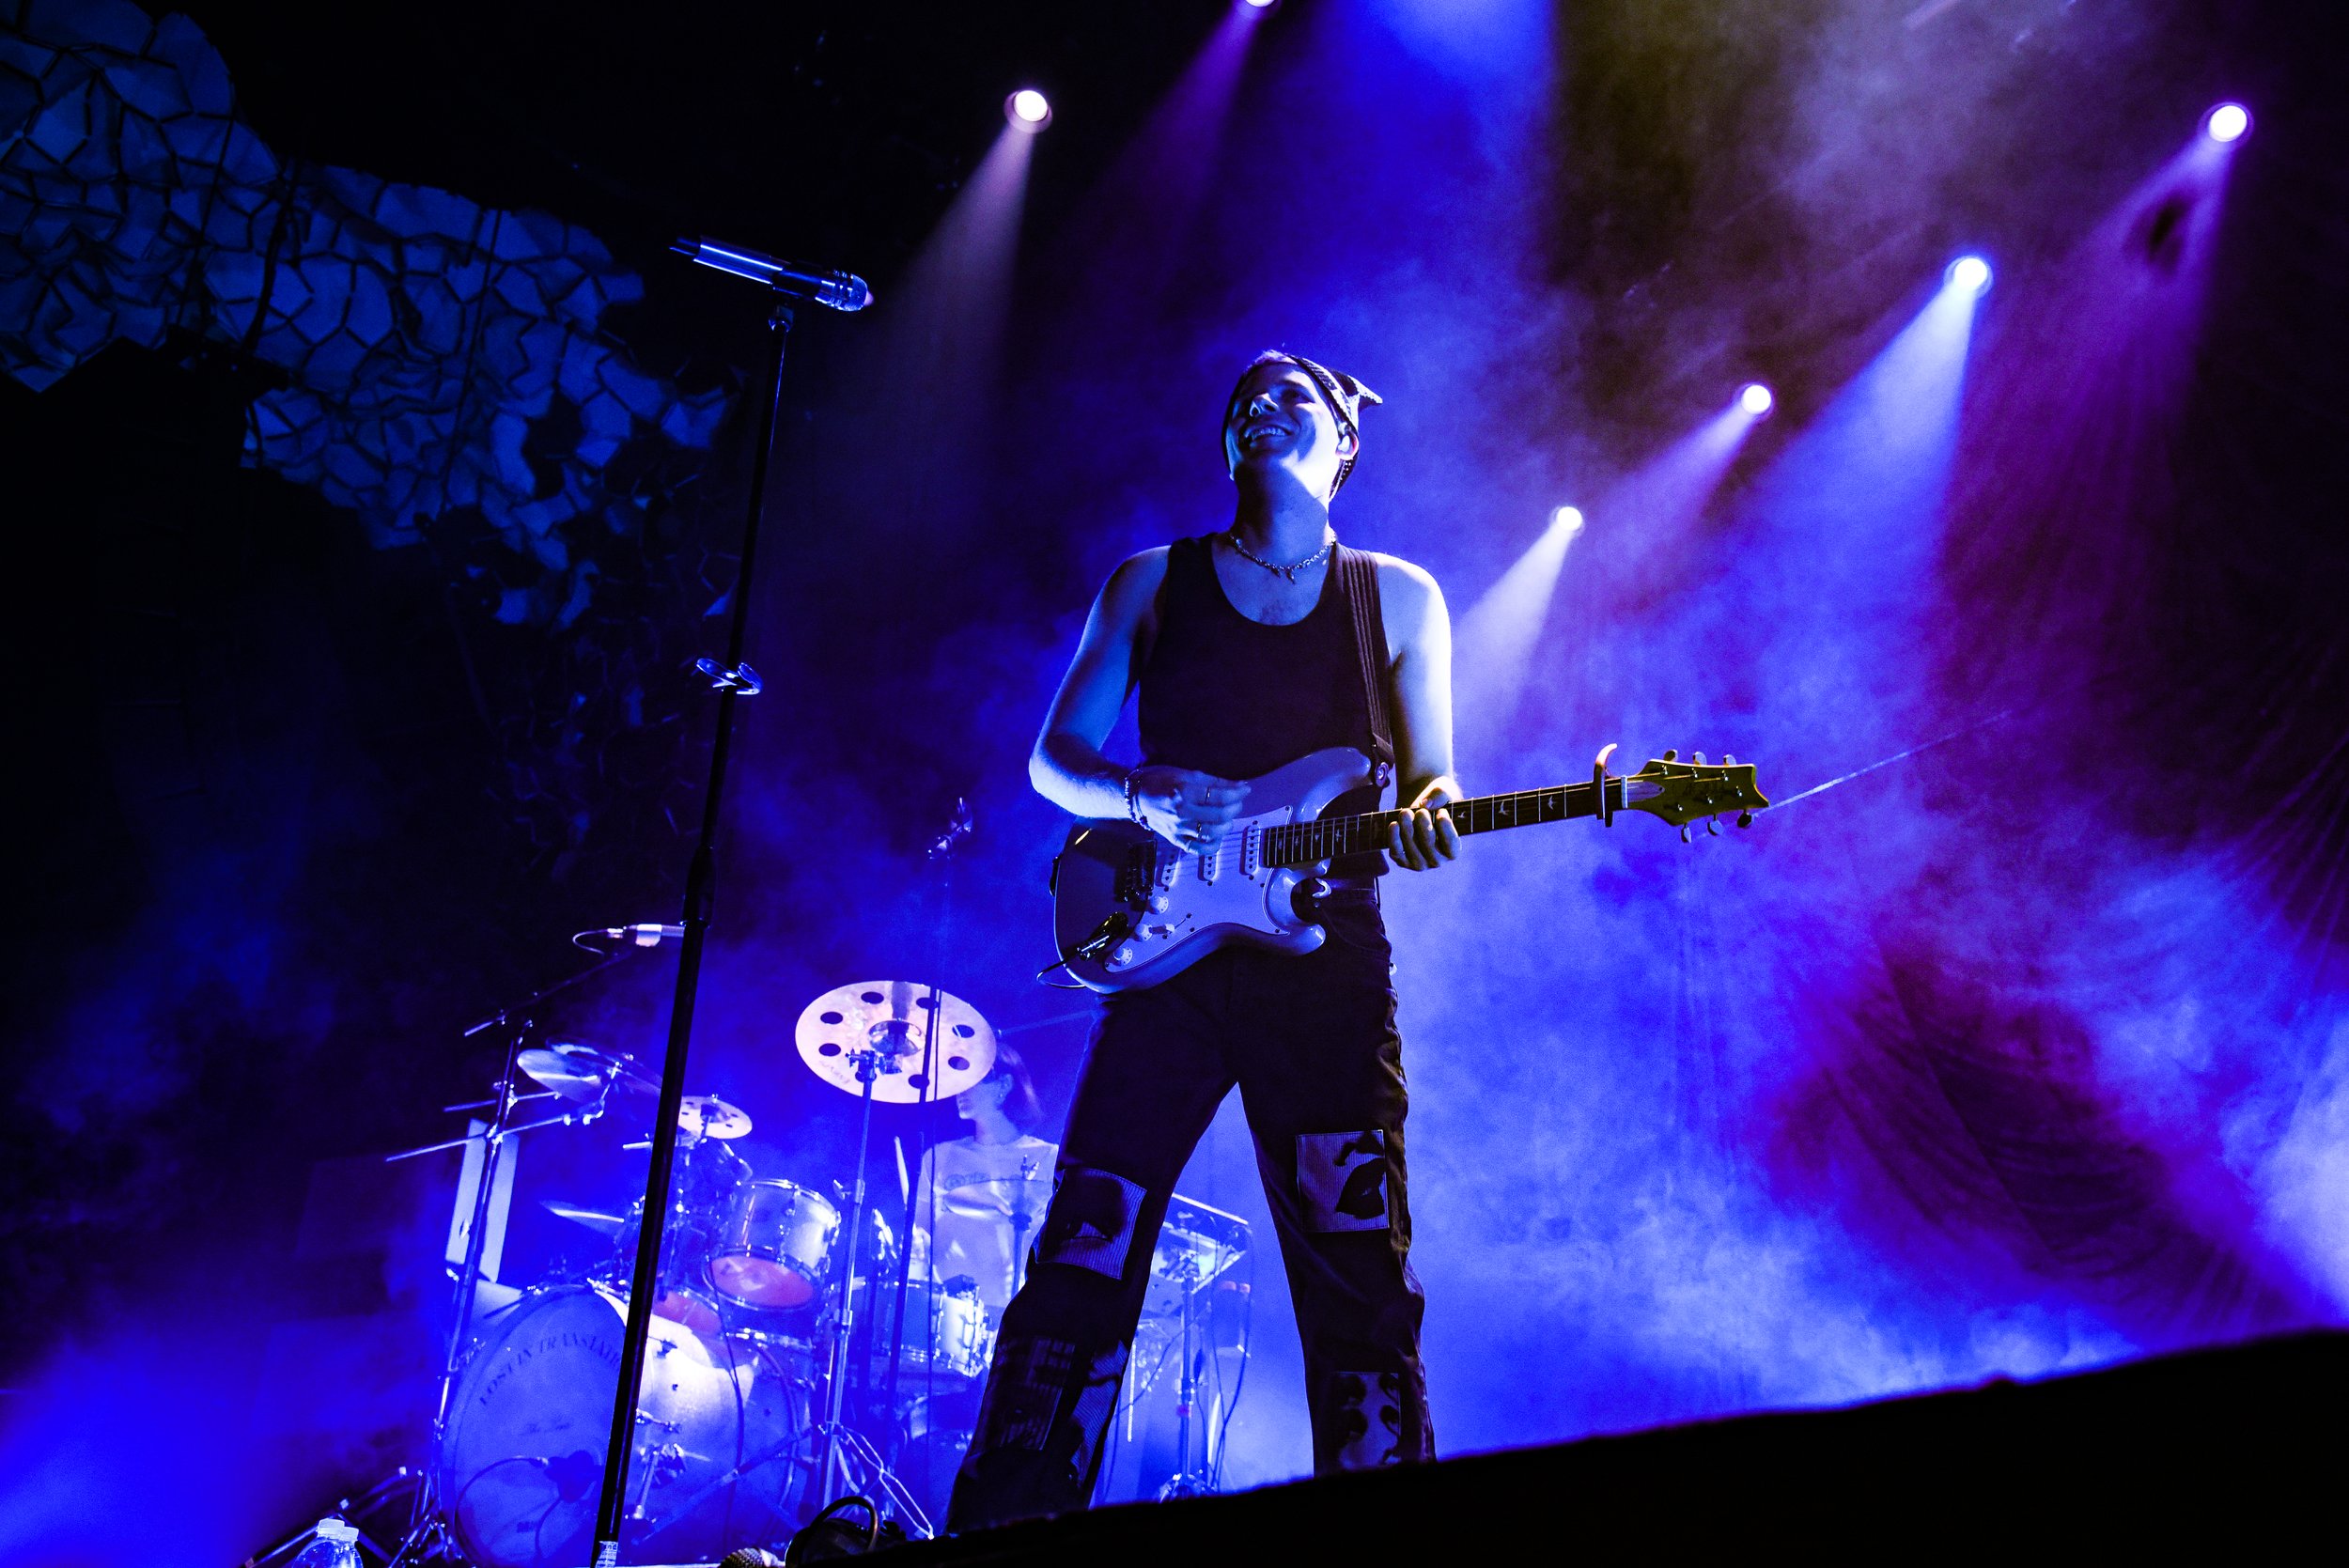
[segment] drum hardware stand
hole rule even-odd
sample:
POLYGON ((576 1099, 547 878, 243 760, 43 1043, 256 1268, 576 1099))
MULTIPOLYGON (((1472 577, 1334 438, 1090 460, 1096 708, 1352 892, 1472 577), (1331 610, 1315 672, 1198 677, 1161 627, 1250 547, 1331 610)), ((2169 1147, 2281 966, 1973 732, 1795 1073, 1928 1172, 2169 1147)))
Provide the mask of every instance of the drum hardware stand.
MULTIPOLYGON (((867 1188, 866 1170, 875 1083, 879 1075, 883 1052, 870 1042, 851 1054, 861 1087, 859 1139, 838 1293, 840 1311, 828 1363, 825 1413, 818 1429, 822 1439, 817 1467, 818 1489, 828 1498, 832 1496, 836 1467, 844 1483, 851 1483, 840 1450, 845 1439, 861 1440, 845 1426, 844 1416, 850 1349, 856 1320, 856 1273, 867 1188)), ((934 1032, 935 1008, 931 1025, 925 1033, 934 1032)))
POLYGON ((688 867, 679 924, 683 925, 647 1178, 595 1529, 593 1568, 616 1568, 640 1392, 701 968, 714 896, 714 854, 737 702, 759 691, 759 678, 744 659, 758 537, 783 390, 795 296, 852 312, 871 302, 863 282, 843 273, 813 274, 754 252, 705 240, 681 240, 672 248, 703 265, 764 283, 770 294, 768 326, 771 369, 759 411, 724 660, 698 664, 717 693, 713 740, 701 824, 688 867))
MULTIPOLYGON (((468 1145, 478 1138, 484 1148, 463 1260, 457 1274, 450 1332, 428 1436, 429 1462, 414 1475, 416 1490, 408 1530, 387 1559, 387 1568, 449 1555, 454 1545, 447 1522, 439 1517, 437 1461, 445 1436, 455 1385, 469 1351, 486 1240, 488 1216, 505 1141, 522 1133, 552 1126, 590 1124, 606 1111, 614 1083, 608 1079, 600 1094, 584 1108, 517 1125, 510 1121, 516 1105, 541 1095, 518 1092, 519 1059, 537 1027, 537 1011, 544 1001, 628 957, 632 947, 602 954, 598 962, 468 1026, 461 1033, 467 1039, 501 1025, 511 1025, 503 1069, 490 1099, 443 1108, 449 1111, 490 1108, 491 1114, 482 1133, 436 1142, 384 1157, 386 1164, 468 1145)), ((377 1490, 409 1476, 404 1467, 377 1490)))
POLYGON ((1029 1181, 1034 1175, 1034 1162, 1024 1158, 1021 1163, 1022 1182, 1019 1189, 1022 1195, 1019 1205, 1014 1208, 1012 1218, 1015 1234, 1012 1290, 1014 1296, 1024 1286, 1024 1276, 1028 1254, 1025 1236, 1037 1219, 1037 1213, 1028 1205, 1026 1195, 1029 1181))
MULTIPOLYGON (((1211 1495, 1214 1490, 1211 1453, 1203 1455, 1206 1469, 1192 1470, 1191 1421, 1197 1406, 1206 1349, 1193 1347, 1202 1279, 1195 1254, 1188 1250, 1174 1272, 1182 1291, 1182 1370, 1177 1406, 1178 1435, 1178 1467, 1175 1474, 1159 1487, 1158 1500, 1211 1495)), ((1209 1447, 1213 1439, 1213 1421, 1202 1420, 1202 1435, 1209 1447)))
MULTIPOLYGON (((856 1319, 856 1271, 867 1190, 866 1172, 875 1082, 880 1075, 883 1056, 895 1056, 869 1044, 851 1054, 862 1089, 858 1150, 838 1291, 841 1308, 828 1361, 824 1417, 816 1429, 821 1442, 817 1454, 817 1489, 827 1500, 861 1488, 853 1467, 859 1465, 924 1538, 934 1532, 926 1515, 869 1439, 847 1424, 845 1411, 849 1358, 856 1319)), ((939 1014, 933 987, 933 1004, 924 1030, 926 1040, 934 1035, 939 1014)), ((910 1251, 910 1235, 901 1252, 910 1251)))
MULTIPOLYGON (((944 968, 952 910, 953 856, 960 842, 974 832, 974 821, 967 797, 957 797, 952 819, 926 848, 924 857, 939 867, 937 927, 940 950, 930 983, 922 1070, 925 1077, 922 1105, 935 1104, 942 987, 936 976, 944 968)), ((892 1420, 895 1420, 906 1323, 906 1309, 916 1222, 915 1196, 910 1187, 905 1195, 905 1209, 888 1364, 884 1379, 883 1404, 892 1420)), ((933 1294, 928 1304, 933 1325, 925 1328, 925 1400, 935 1398, 934 1335, 937 1306, 933 1294)), ((937 1161, 928 1158, 930 1172, 931 1249, 937 1247, 937 1161)), ((916 1171, 935 1146, 925 1125, 917 1118, 916 1129, 920 1141, 916 1171)), ((929 1259, 933 1281, 939 1273, 935 1255, 929 1259)))

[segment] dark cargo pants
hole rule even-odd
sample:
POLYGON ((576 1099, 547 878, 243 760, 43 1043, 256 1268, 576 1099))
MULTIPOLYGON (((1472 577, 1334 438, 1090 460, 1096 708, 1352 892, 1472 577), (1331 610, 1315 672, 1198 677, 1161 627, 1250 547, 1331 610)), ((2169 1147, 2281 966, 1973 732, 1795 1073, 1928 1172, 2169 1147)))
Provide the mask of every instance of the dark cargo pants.
POLYGON ((1106 999, 1059 1153, 1054 1197, 1032 1250, 1026 1284, 1006 1309, 971 1448, 957 1476, 947 1525, 957 1531, 1088 1505, 1149 1277, 1155 1241, 1178 1174, 1231 1087, 1239 1087, 1283 1259, 1303 1345, 1316 1472, 1431 1458, 1433 1450, 1418 1343, 1424 1302, 1409 1265, 1403 1126, 1407 1103, 1386 939, 1372 886, 1337 890, 1317 911, 1330 935, 1319 950, 1300 957, 1236 948, 1213 955, 1156 987, 1106 999))

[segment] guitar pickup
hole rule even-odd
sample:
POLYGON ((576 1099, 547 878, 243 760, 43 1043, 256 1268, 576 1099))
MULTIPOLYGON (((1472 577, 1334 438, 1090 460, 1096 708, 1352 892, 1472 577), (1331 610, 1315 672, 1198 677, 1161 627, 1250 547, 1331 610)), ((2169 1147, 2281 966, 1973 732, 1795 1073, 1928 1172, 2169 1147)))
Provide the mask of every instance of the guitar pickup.
POLYGON ((1115 895, 1120 901, 1139 908, 1146 906, 1157 879, 1157 857, 1154 843, 1137 846, 1128 853, 1118 873, 1115 895))

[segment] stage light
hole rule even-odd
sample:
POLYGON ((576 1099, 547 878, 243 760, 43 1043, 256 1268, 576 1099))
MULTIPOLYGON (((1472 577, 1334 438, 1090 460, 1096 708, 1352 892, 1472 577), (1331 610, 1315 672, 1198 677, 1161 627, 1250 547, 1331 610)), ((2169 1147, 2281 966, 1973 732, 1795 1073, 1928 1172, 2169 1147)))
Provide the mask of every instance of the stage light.
POLYGON ((1247 7, 1253 9, 1268 10, 1277 4, 1279 0, 1243 0, 1247 7))
POLYGON ((1959 290, 1979 296, 1986 291, 1992 282, 1992 270, 1986 261, 1979 256, 1962 256, 1951 264, 1945 275, 1947 283, 1959 290))
POLYGON ((2214 107, 2205 117, 2204 132, 2212 140, 2222 144, 2232 143, 2246 134, 2250 127, 2250 117, 2247 109, 2238 103, 2225 102, 2214 107))
POLYGON ((1769 387, 1755 381, 1745 386, 1738 395, 1738 405, 1749 414, 1758 417, 1770 411, 1775 403, 1774 396, 1769 387))
POLYGON ((1006 101, 1005 109, 1007 118, 1014 128, 1030 132, 1039 132, 1049 125, 1052 116, 1052 110, 1046 97, 1034 88, 1016 90, 1006 101))
POLYGON ((1579 531, 1583 525, 1584 516, 1579 508, 1571 505, 1563 505, 1554 509, 1551 519, 1551 527, 1570 533, 1579 531))

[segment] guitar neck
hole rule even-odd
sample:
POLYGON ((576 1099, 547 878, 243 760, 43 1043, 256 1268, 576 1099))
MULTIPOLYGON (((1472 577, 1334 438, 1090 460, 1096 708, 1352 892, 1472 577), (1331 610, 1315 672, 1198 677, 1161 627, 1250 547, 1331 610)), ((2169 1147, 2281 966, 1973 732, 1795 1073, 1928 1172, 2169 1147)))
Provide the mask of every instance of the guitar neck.
MULTIPOLYGON (((1350 855, 1378 851, 1384 846, 1388 828, 1408 815, 1400 810, 1323 817, 1313 822, 1280 825, 1266 831, 1262 857, 1267 865, 1299 867, 1350 855)), ((1446 803, 1455 832, 1465 835, 1598 815, 1597 784, 1585 783, 1470 798, 1446 803)), ((1607 784, 1615 811, 1626 805, 1624 779, 1612 777, 1607 784)))

